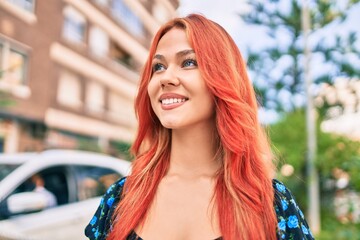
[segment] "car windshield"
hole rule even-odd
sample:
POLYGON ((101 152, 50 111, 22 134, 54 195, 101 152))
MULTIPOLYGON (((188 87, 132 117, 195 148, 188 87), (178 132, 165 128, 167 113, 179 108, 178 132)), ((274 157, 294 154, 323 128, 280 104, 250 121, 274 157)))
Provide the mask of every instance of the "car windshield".
POLYGON ((8 175, 18 167, 21 165, 19 164, 0 164, 0 181, 1 181, 8 175))

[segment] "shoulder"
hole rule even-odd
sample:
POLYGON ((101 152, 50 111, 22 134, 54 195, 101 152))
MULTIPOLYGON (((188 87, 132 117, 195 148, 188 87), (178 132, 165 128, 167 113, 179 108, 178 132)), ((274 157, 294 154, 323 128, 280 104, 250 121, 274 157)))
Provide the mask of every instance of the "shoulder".
POLYGON ((314 239, 307 222, 303 213, 296 202, 291 192, 283 183, 278 180, 274 179, 273 184, 275 194, 274 205, 277 217, 278 223, 277 231, 280 239, 314 239))
POLYGON ((92 240, 96 240, 105 239, 108 231, 111 225, 112 217, 115 210, 116 206, 120 200, 124 184, 125 185, 126 177, 119 179, 110 186, 102 197, 100 201, 99 205, 94 215, 85 229, 85 234, 88 238, 92 240))

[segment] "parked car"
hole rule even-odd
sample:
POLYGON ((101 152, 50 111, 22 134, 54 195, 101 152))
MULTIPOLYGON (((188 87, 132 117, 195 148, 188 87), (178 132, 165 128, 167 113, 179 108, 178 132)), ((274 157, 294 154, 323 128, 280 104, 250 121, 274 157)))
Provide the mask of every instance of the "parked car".
POLYGON ((0 239, 69 239, 73 240, 84 239, 83 231, 99 204, 101 197, 113 182, 129 173, 130 169, 130 162, 101 154, 69 150, 49 150, 39 153, 0 154, 0 239), (46 199, 34 191, 34 185, 30 182, 34 175, 41 176, 45 183, 45 188, 55 196, 58 205, 52 207, 46 206, 46 199))

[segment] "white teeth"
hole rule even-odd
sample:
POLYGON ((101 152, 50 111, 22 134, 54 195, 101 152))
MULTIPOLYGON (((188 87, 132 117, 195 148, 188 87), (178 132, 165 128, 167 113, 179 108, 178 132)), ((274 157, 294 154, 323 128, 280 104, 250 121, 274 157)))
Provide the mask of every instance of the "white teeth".
POLYGON ((161 103, 165 105, 169 105, 175 103, 180 103, 185 101, 185 99, 175 98, 170 98, 168 99, 163 99, 162 98, 161 103))

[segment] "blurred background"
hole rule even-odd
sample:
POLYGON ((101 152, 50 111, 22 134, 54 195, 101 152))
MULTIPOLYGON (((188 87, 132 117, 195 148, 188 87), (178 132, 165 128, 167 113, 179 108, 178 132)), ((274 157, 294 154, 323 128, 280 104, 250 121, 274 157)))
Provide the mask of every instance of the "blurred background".
POLYGON ((128 150, 134 138, 137 124, 133 108, 139 75, 146 58, 151 39, 161 24, 173 17, 186 15, 193 12, 200 13, 222 25, 235 40, 248 64, 249 73, 258 95, 261 121, 267 129, 272 143, 278 171, 276 177, 285 183, 292 191, 306 216, 317 239, 360 239, 360 26, 360 0, 322 0, 314 1, 288 0, 254 1, 238 0, 208 1, 169 0, 0 0, 0 151, 7 155, 22 152, 40 152, 50 149, 62 149, 83 150, 100 153, 131 161, 128 150))

